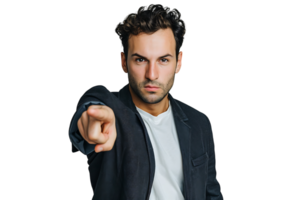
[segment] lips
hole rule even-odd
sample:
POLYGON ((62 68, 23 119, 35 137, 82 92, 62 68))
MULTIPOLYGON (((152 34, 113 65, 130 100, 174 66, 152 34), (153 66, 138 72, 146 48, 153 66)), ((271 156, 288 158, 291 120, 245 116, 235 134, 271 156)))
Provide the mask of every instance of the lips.
POLYGON ((145 88, 159 88, 157 86, 147 85, 146 84, 145 88))
POLYGON ((148 91, 156 91, 160 89, 157 87, 145 87, 145 90, 148 91))

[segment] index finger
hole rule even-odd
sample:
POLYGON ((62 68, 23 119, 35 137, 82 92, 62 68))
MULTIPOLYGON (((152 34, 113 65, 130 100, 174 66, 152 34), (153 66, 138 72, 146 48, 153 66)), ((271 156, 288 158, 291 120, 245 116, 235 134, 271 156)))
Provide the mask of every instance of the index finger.
POLYGON ((110 115, 110 111, 107 106, 101 105, 93 105, 89 106, 89 107, 87 111, 87 114, 91 117, 92 117, 99 121, 108 121, 112 120, 110 115))

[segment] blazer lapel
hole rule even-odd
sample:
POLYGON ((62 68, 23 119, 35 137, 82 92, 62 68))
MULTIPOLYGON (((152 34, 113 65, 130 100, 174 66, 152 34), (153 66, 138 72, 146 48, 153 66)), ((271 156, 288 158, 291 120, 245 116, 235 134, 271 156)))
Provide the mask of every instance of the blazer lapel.
MULTIPOLYGON (((174 120, 179 142, 181 152, 183 168, 183 174, 184 178, 183 187, 183 195, 185 199, 189 199, 189 193, 188 193, 190 186, 190 175, 189 177, 190 169, 189 171, 190 165, 190 151, 191 127, 185 122, 189 120, 182 110, 178 103, 173 98, 169 92, 168 95, 172 108, 174 120)), ((153 182, 155 167, 154 153, 152 147, 148 134, 142 119, 137 110, 133 102, 129 89, 129 84, 125 85, 119 92, 119 97, 122 102, 133 111, 137 114, 143 126, 145 133, 146 142, 148 149, 148 153, 150 165, 151 165, 150 169, 150 182, 149 187, 151 187, 153 182)))
POLYGON ((181 151, 183 168, 184 181, 183 186, 183 195, 185 199, 189 199, 189 191, 188 193, 190 186, 190 175, 189 177, 190 169, 190 159, 191 161, 190 154, 190 150, 191 140, 190 142, 191 136, 191 127, 185 122, 189 119, 187 117, 178 104, 169 93, 169 97, 172 108, 175 125, 177 132, 180 147, 181 151))

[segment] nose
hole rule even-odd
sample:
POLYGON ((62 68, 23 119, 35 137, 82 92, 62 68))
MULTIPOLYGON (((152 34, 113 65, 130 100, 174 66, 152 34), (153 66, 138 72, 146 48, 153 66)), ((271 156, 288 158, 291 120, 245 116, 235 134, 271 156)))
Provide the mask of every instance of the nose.
POLYGON ((147 70, 145 75, 147 79, 152 80, 154 80, 158 79, 159 75, 159 70, 155 63, 150 64, 152 63, 148 64, 147 70))

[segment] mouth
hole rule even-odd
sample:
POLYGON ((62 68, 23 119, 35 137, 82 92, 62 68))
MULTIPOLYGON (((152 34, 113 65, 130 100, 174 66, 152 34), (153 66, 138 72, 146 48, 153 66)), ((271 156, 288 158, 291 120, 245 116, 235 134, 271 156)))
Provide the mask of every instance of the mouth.
POLYGON ((159 88, 159 87, 152 85, 146 85, 145 88, 159 88))
POLYGON ((159 87, 150 85, 146 85, 144 88, 146 89, 144 90, 151 91, 155 91, 159 89, 159 87))

